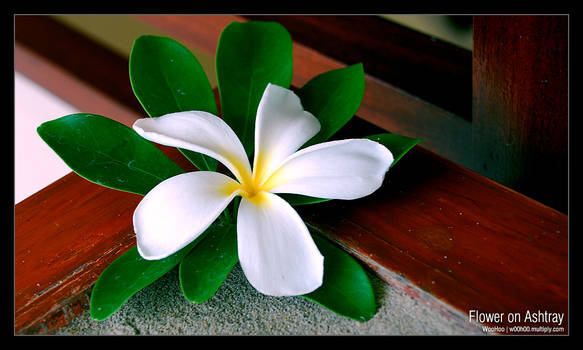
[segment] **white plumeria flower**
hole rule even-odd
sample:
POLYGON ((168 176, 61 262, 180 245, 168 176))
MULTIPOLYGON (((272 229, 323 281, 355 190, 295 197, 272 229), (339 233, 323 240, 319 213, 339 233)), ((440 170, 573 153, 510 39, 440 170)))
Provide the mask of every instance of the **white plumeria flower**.
POLYGON ((195 151, 217 159, 229 169, 237 180, 217 172, 199 171, 180 174, 161 182, 144 197, 135 210, 133 219, 139 253, 145 259, 152 260, 165 258, 189 244, 208 228, 237 194, 242 197, 237 216, 237 240, 239 261, 248 281, 262 294, 277 296, 303 295, 313 291, 323 283, 323 259, 306 226, 296 211, 276 193, 291 193, 330 199, 356 199, 370 194, 380 187, 393 159, 391 152, 385 147, 369 139, 351 139, 321 143, 296 151, 306 142, 320 131, 320 123, 313 115, 303 109, 299 98, 290 90, 269 83, 257 109, 255 136, 255 155, 252 169, 242 144, 234 132, 221 118, 202 111, 177 112, 154 118, 138 119, 133 126, 134 130, 143 137, 156 143, 195 151))

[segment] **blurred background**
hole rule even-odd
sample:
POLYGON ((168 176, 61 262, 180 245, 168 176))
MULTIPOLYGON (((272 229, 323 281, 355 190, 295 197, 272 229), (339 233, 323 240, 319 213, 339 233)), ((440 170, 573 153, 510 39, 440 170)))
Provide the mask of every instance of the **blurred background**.
MULTIPOLYGON (((76 108, 19 72, 15 69, 15 204, 67 174, 70 170, 62 161, 37 135, 36 129, 41 123, 69 114, 79 112, 76 108)), ((162 31, 135 18, 124 15, 57 15, 51 17, 70 28, 89 37, 123 57, 129 57, 132 45, 136 37, 147 34, 156 35, 165 35, 162 31)), ((380 15, 379 17, 415 30, 432 38, 450 43, 466 50, 472 51, 472 16, 422 15, 380 15)), ((216 75, 214 69, 214 58, 203 52, 189 46, 207 73, 212 86, 216 87, 216 75)))

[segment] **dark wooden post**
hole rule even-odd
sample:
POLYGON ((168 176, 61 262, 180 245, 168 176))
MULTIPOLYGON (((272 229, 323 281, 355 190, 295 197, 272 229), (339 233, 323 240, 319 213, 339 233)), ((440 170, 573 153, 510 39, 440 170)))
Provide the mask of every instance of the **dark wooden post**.
POLYGON ((532 16, 474 16, 473 87, 473 136, 474 168, 492 179, 559 210, 567 213, 568 138, 568 16, 532 16))

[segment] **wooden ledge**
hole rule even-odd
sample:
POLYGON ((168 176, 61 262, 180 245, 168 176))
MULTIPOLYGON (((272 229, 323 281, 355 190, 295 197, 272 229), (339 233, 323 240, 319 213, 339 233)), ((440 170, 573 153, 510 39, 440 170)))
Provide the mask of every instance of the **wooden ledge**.
MULTIPOLYGON (((358 112, 360 117, 381 128, 403 135, 428 139, 424 147, 432 151, 467 167, 471 167, 471 140, 471 124, 467 119, 420 98, 382 79, 384 75, 376 76, 368 72, 368 65, 364 65, 366 87, 363 100, 358 112)), ((209 16, 199 15, 177 16, 139 15, 136 18, 155 27, 189 47, 194 47, 214 57, 219 37, 223 28, 232 21, 244 22, 250 19, 243 16, 209 16)), ((325 55, 311 47, 294 41, 293 48, 294 73, 291 85, 302 86, 312 78, 321 73, 331 70, 345 67, 350 62, 342 62, 332 57, 325 55)), ((456 72, 454 76, 461 76, 462 84, 456 82, 456 86, 465 86, 463 81, 467 80, 467 90, 463 95, 471 93, 471 76, 464 78, 465 72, 456 72)), ((440 69, 434 68, 435 74, 439 71, 449 71, 439 62, 440 69)), ((287 23, 294 20, 283 16, 287 23)), ((469 60, 467 69, 471 70, 471 60, 469 60)), ((469 57, 462 56, 461 60, 466 61, 469 57)), ((444 92, 444 85, 437 88, 444 92)), ((462 106, 454 110, 468 108, 462 106)), ((338 40, 333 37, 329 40, 338 40)))
MULTIPOLYGON (((299 212, 311 228, 326 235, 375 271, 388 283, 459 318, 459 322, 467 322, 467 312, 474 309, 484 312, 523 313, 527 311, 565 312, 564 334, 568 332, 568 219, 565 215, 417 146, 388 173, 383 188, 373 195, 356 201, 334 201, 299 208, 299 212)), ((130 216, 141 197, 95 185, 74 174, 70 174, 15 206, 15 333, 41 333, 62 325, 87 307, 87 294, 101 271, 112 261, 136 243, 130 216)), ((106 103, 121 109, 120 115, 107 115, 127 124, 144 112, 134 108, 122 98, 116 99, 105 91, 90 84, 90 80, 65 73, 41 56, 37 56, 33 46, 16 52, 31 60, 35 69, 22 65, 23 72, 36 81, 44 81, 47 89, 58 92, 63 81, 75 82, 86 94, 61 93, 68 102, 94 113, 106 103), (102 91, 93 104, 90 95, 102 91)), ((379 127, 356 117, 338 136, 361 136, 380 131, 379 127)), ((161 148, 187 170, 190 166, 173 148, 161 148)), ((90 71, 97 62, 90 60, 91 52, 88 44, 86 69, 90 71)), ((122 81, 128 80, 126 74, 103 78, 122 81)), ((127 66, 127 60, 119 59, 110 62, 127 66)), ((23 62, 20 55, 14 62, 23 62)))

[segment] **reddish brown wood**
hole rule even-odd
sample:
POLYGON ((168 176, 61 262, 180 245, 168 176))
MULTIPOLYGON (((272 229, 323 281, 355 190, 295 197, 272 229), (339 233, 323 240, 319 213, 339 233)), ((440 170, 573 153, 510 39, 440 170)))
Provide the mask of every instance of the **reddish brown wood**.
MULTIPOLYGON (((140 196, 107 189, 84 180, 73 172, 15 206, 15 331, 27 333, 46 333, 57 327, 65 325, 73 318, 88 307, 88 291, 102 270, 117 257, 135 244, 133 228, 127 225, 140 196), (106 213, 111 210, 118 211, 111 217, 106 213)), ((15 47, 15 68, 81 110, 89 111, 109 117, 129 126, 139 117, 144 117, 118 101, 114 101, 102 92, 87 84, 17 43, 15 47)), ((194 169, 176 149, 160 146, 163 151, 186 170, 194 169)))
POLYGON ((102 91, 97 89, 93 86, 86 83, 64 69, 45 59, 40 55, 16 42, 14 48, 15 70, 28 77, 36 83, 43 87, 47 88, 50 92, 66 101, 81 111, 90 111, 94 114, 106 116, 114 116, 116 120, 130 127, 136 117, 145 117, 147 114, 143 111, 137 111, 130 108, 121 102, 114 100, 102 91))
POLYGON ((134 235, 132 229, 127 224, 131 221, 132 207, 136 206, 140 197, 106 189, 82 179, 78 175, 71 173, 45 189, 17 204, 15 210, 15 330, 19 331, 35 324, 44 317, 46 313, 58 309, 61 303, 90 287, 98 275, 112 260, 114 256, 122 253, 129 248, 134 235))
POLYGON ((568 210, 568 16, 476 16, 474 22, 474 80, 473 84, 474 98, 473 126, 474 168, 487 176, 564 212, 568 210))
POLYGON ((245 18, 252 20, 275 21, 285 26, 294 40, 323 54, 345 64, 354 64, 362 61, 367 73, 408 93, 471 121, 472 98, 471 94, 472 74, 472 52, 455 46, 374 15, 337 15, 333 16, 321 15, 300 16, 278 15, 246 15, 245 18))
POLYGON ((114 52, 92 40, 68 28, 47 16, 41 16, 16 15, 14 19, 15 25, 14 38, 19 44, 41 56, 56 66, 65 70, 70 74, 89 84, 111 99, 118 101, 134 110, 141 110, 141 106, 133 94, 129 78, 127 60, 114 52), (87 69, 88 60, 92 62, 101 62, 97 65, 93 65, 92 69, 87 69))
MULTIPOLYGON (((320 204, 318 208, 301 208, 302 217, 320 231, 327 234, 365 262, 388 282, 398 283, 401 289, 408 291, 406 280, 464 312, 474 309, 486 312, 520 312, 523 316, 526 311, 564 312, 568 317, 568 216, 474 172, 470 171, 417 146, 388 173, 382 188, 371 196, 355 201, 338 201, 320 204)), ((338 137, 363 136, 382 131, 361 120, 355 120, 340 131, 338 137)))
POLYGON ((479 175, 459 167, 418 148, 408 156, 389 173, 382 189, 369 198, 356 201, 323 204, 316 210, 305 208, 301 214, 313 225, 329 234, 362 259, 368 256, 373 261, 369 263, 372 268, 382 272, 385 268, 409 280, 419 287, 465 312, 475 309, 485 312, 520 312, 546 310, 550 312, 568 313, 568 221, 566 216, 527 198, 479 175))
MULTIPOLYGON (((15 331, 63 325, 62 320, 55 323, 61 314, 68 311, 62 307, 72 304, 76 296, 91 287, 103 269, 117 257, 135 244, 135 237, 131 223, 133 211, 142 197, 138 195, 108 189, 85 180, 73 172, 19 203, 15 207, 15 331), (44 322, 47 315, 51 315, 48 322, 44 322)), ((180 154, 177 150, 161 146, 162 150, 186 170, 194 169, 180 154)))
MULTIPOLYGON (((48 314, 55 313, 49 320, 59 320, 59 313, 67 312, 62 307, 70 304, 76 295, 87 290, 94 283, 100 272, 116 258, 135 244, 135 237, 131 223, 133 211, 142 197, 138 195, 108 189, 90 182, 73 173, 66 176, 19 203, 15 207, 15 328, 17 332, 32 327, 50 327, 62 325, 62 321, 40 324, 48 314)), ((160 147, 185 169, 193 169, 175 149, 160 147)))
MULTIPOLYGON (((312 228, 327 235, 377 272, 381 278, 415 298, 429 300, 427 296, 435 296, 464 312, 474 308, 484 312, 518 312, 538 308, 552 312, 568 312, 568 229, 567 216, 492 181, 420 148, 416 147, 389 172, 383 188, 372 196, 355 201, 335 201, 301 208, 301 215, 312 228)), ((103 268, 117 256, 134 244, 131 217, 139 196, 103 188, 71 174, 15 206, 15 331, 38 330, 60 325, 84 307, 82 302, 70 304, 71 298, 87 291, 103 268)), ((359 118, 340 132, 355 136, 379 132, 377 128, 359 118)), ((163 148, 178 161, 185 162, 176 150, 163 148)), ((434 302, 442 309, 447 304, 434 302)), ((48 84, 60 85, 58 79, 48 84)))
MULTIPOLYGON (((457 115, 395 87, 388 81, 384 81, 373 75, 368 74, 368 66, 364 64, 365 74, 365 94, 358 112, 360 117, 384 129, 412 137, 421 137, 426 139, 424 146, 430 150, 467 167, 472 167, 471 140, 471 123, 457 115)), ((220 33, 227 24, 233 21, 248 21, 242 16, 215 16, 193 15, 166 16, 154 15, 138 15, 136 18, 156 27, 170 36, 190 47, 195 47, 214 57, 220 33)), ((346 63, 338 59, 324 55, 317 48, 313 48, 294 42, 293 50, 294 74, 291 85, 300 87, 318 74, 331 70, 345 67, 346 63)), ((439 86, 440 91, 448 91, 444 86, 439 86)), ((467 89, 471 89, 469 80, 467 89)))

